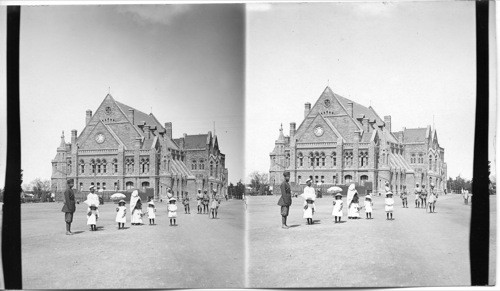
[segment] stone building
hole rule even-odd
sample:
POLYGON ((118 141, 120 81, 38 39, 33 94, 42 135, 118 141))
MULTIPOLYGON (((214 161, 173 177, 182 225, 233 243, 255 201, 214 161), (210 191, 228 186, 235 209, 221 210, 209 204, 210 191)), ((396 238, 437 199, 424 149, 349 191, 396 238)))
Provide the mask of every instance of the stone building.
POLYGON ((407 129, 393 133, 391 126, 391 116, 384 116, 383 120, 371 106, 366 107, 334 93, 330 88, 326 88, 313 106, 309 103, 305 103, 304 119, 297 129, 294 122, 290 123, 290 133, 286 137, 281 126, 274 149, 270 154, 270 184, 281 184, 284 170, 291 172, 290 181, 294 184, 304 184, 309 177, 317 184, 321 182, 325 185, 341 185, 353 182, 366 187, 374 192, 382 192, 386 181, 390 183, 392 190, 398 193, 405 184, 408 191, 413 191, 416 182, 428 185, 431 181, 436 184, 436 188, 441 191, 446 188, 446 164, 444 160, 444 149, 439 146, 436 131, 429 126, 425 128, 407 129))
POLYGON ((208 134, 189 135, 184 134, 182 138, 174 139, 175 142, 185 154, 186 165, 190 170, 196 179, 196 187, 202 189, 217 189, 218 193, 225 195, 227 192, 227 176, 228 172, 225 166, 225 155, 219 151, 218 140, 216 135, 212 136, 212 134, 209 130, 208 134))
MULTIPOLYGON (((166 122, 163 127, 153 114, 147 114, 117 101, 109 94, 104 99, 94 114, 90 109, 86 111, 86 126, 78 136, 77 130, 72 130, 70 143, 66 143, 63 132, 60 145, 57 149, 56 157, 52 161, 52 175, 51 179, 53 192, 62 192, 66 186, 66 179, 71 178, 75 179, 75 189, 79 191, 86 191, 90 185, 107 190, 117 191, 137 188, 140 189, 153 188, 155 200, 165 196, 167 188, 172 188, 174 195, 181 197, 186 191, 194 194, 198 186, 196 176, 187 165, 187 151, 174 142, 172 135, 172 123, 166 122)), ((209 160, 207 158, 205 167, 207 174, 209 160)))

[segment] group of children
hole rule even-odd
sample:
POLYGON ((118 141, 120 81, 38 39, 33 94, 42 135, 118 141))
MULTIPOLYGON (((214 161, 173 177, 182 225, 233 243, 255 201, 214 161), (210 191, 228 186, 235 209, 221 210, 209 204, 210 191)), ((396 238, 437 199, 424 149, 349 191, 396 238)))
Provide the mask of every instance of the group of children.
MULTIPOLYGON (((360 217, 359 211, 363 208, 365 209, 366 219, 372 219, 373 204, 371 195, 365 195, 364 207, 359 206, 359 196, 355 188, 355 184, 353 183, 348 187, 347 195, 348 219, 359 219, 360 217)), ((423 192, 418 183, 415 190, 415 194, 422 202, 422 206, 429 207, 430 214, 435 212, 435 206, 438 196, 434 189, 433 183, 429 192, 429 198, 427 202, 427 191, 423 192)), ((300 195, 304 198, 304 215, 303 217, 307 219, 307 224, 312 224, 312 216, 315 210, 314 203, 315 194, 311 195, 309 192, 310 184, 306 181, 307 185, 304 189, 304 194, 300 195)), ((332 215, 337 223, 341 222, 343 215, 342 189, 338 187, 333 187, 331 192, 334 197, 332 215)), ((385 188, 385 205, 384 209, 386 213, 386 220, 394 220, 393 215, 395 202, 393 198, 393 194, 390 190, 389 184, 386 181, 385 188)), ((403 208, 408 208, 406 186, 404 186, 400 197, 402 200, 403 208)), ((416 199, 416 207, 420 207, 420 200, 417 206, 417 197, 416 199)))
MULTIPOLYGON (((149 225, 155 225, 156 209, 153 197, 148 197, 148 208, 145 214, 142 210, 142 202, 139 196, 138 190, 134 190, 131 195, 130 202, 131 225, 142 225, 143 223, 142 218, 147 213, 149 221, 149 225)), ((98 208, 99 202, 97 194, 94 193, 94 185, 89 188, 90 192, 86 202, 89 206, 87 212, 87 225, 90 225, 92 231, 98 230, 96 226, 99 215, 98 208)), ((170 226, 177 226, 176 221, 178 208, 176 204, 177 199, 173 195, 170 189, 167 190, 168 206, 168 217, 170 220, 170 226)), ((116 209, 116 216, 115 220, 118 224, 118 229, 125 229, 126 218, 127 212, 126 203, 123 199, 118 202, 118 206, 116 209)), ((221 198, 217 195, 217 191, 214 189, 214 193, 210 207, 212 218, 217 218, 217 214, 221 198)), ((210 202, 210 198, 206 190, 204 191, 205 195, 201 195, 201 189, 198 189, 198 193, 197 197, 198 203, 198 213, 201 213, 200 205, 202 200, 203 205, 207 204, 207 214, 208 212, 208 202, 205 203, 206 196, 210 202)), ((185 196, 182 200, 186 214, 190 214, 189 197, 186 192, 185 196)), ((205 213, 205 209, 203 209, 203 213, 205 213)))

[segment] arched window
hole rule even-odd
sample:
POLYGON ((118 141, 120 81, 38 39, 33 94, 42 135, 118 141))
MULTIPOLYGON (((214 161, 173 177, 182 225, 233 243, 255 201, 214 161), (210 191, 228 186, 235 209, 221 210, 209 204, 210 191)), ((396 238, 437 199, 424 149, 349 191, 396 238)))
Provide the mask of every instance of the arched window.
POLYGON ((215 176, 218 177, 219 171, 219 163, 217 160, 215 170, 215 176))
POLYGON ((352 181, 352 176, 350 175, 346 175, 344 178, 345 184, 351 183, 352 181))
POLYGON ((144 190, 149 187, 150 187, 150 183, 146 181, 144 182, 142 182, 142 189, 144 190))
POLYGON ((303 164, 303 155, 300 151, 298 154, 299 166, 301 166, 302 168, 303 164))
POLYGON ((418 162, 418 163, 423 164, 424 162, 423 154, 421 153, 419 153, 418 162))
POLYGON ((333 184, 336 185, 337 183, 337 177, 335 174, 332 179, 333 184))
POLYGON ((204 160, 200 160, 199 163, 199 168, 200 170, 204 170, 204 160))
POLYGON ((337 161, 336 152, 332 152, 332 167, 336 167, 337 165, 337 161))
POLYGON ((415 162, 416 164, 416 160, 414 152, 412 155, 411 153, 410 163, 414 164, 415 162))
POLYGON ((133 188, 134 187, 134 183, 130 181, 126 182, 126 189, 128 190, 133 188))
POLYGON ((290 153, 287 153, 285 159, 285 167, 289 167, 290 163, 290 153))
POLYGON ((192 165, 192 170, 196 170, 197 168, 197 163, 195 159, 194 161, 193 159, 192 163, 191 167, 192 165))
POLYGON ((112 164, 113 162, 113 169, 114 173, 118 173, 118 163, 116 158, 114 158, 112 164))
POLYGON ((344 153, 344 165, 347 167, 351 167, 353 163, 353 151, 351 150, 345 150, 344 153))
POLYGON ((92 169, 92 174, 95 174, 96 172, 96 166, 95 161, 96 160, 92 159, 90 161, 91 171, 92 169))
POLYGON ((83 174, 84 174, 85 168, 85 163, 83 159, 81 159, 79 163, 80 163, 80 173, 83 174))
POLYGON ((429 156, 429 170, 433 169, 432 168, 432 156, 429 156))
POLYGON ((368 177, 367 175, 364 175, 360 176, 360 184, 364 186, 366 184, 364 183, 368 181, 368 177))
MULTIPOLYGON (((213 170, 214 168, 213 161, 210 161, 210 176, 213 176, 213 170)), ((273 163, 274 161, 274 156, 273 158, 273 163)))
POLYGON ((70 174, 71 172, 71 170, 72 162, 70 157, 68 160, 67 158, 67 174, 70 174))
POLYGON ((102 161, 102 167, 103 173, 107 173, 107 162, 104 158, 102 161))
POLYGON ((324 152, 323 152, 319 155, 321 155, 321 165, 324 167, 326 165, 325 160, 326 162, 326 157, 324 152))
POLYGON ((101 160, 99 159, 96 160, 97 168, 97 173, 101 173, 101 160))
POLYGON ((149 173, 150 168, 149 165, 150 167, 149 158, 146 158, 146 173, 149 173))
POLYGON ((309 154, 310 163, 311 167, 314 167, 314 155, 311 151, 309 154))
POLYGON ((316 166, 320 166, 320 160, 319 153, 317 152, 315 152, 316 166))
POLYGON ((433 164, 433 169, 436 173, 437 169, 437 166, 438 158, 439 157, 435 156, 434 165, 433 164))

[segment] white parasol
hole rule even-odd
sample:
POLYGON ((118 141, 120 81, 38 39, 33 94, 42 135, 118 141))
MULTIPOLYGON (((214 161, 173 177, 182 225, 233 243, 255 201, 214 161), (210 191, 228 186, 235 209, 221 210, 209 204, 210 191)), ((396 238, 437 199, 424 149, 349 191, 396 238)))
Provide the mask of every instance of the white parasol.
POLYGON ((110 199, 111 199, 115 200, 127 198, 125 197, 127 196, 121 193, 116 193, 112 195, 111 194, 110 199))
POLYGON ((335 193, 342 192, 342 188, 341 188, 337 186, 333 186, 327 189, 327 193, 331 194, 335 193))

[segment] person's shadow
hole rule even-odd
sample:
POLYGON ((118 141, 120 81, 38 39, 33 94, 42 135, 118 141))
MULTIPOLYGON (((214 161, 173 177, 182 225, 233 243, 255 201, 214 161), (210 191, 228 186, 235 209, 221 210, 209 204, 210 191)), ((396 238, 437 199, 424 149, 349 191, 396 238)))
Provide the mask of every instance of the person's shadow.
POLYGON ((83 231, 76 231, 71 233, 73 233, 73 235, 79 234, 85 232, 83 231))
POLYGON ((294 225, 290 225, 289 228, 292 228, 297 227, 300 225, 296 224, 294 225))

